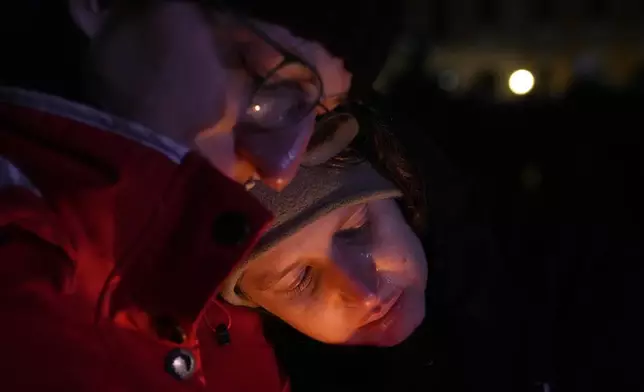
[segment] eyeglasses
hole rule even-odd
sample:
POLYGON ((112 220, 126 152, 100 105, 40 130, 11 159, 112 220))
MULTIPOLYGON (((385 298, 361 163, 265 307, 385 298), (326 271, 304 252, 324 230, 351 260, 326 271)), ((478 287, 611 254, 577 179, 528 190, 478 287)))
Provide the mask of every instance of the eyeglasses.
POLYGON ((225 12, 234 17, 235 22, 250 30, 262 40, 273 48, 283 57, 282 61, 264 76, 253 74, 253 70, 247 69, 254 78, 254 89, 247 107, 240 120, 254 125, 261 129, 276 129, 296 125, 306 118, 319 104, 324 94, 323 86, 321 78, 315 67, 286 49, 246 18, 235 13, 228 4, 226 0, 196 0, 200 4, 209 9, 225 12))
POLYGON ((252 124, 260 129, 272 130, 297 125, 319 107, 323 113, 316 118, 315 130, 302 161, 302 166, 317 166, 327 162, 351 144, 359 132, 358 120, 348 112, 329 111, 321 102, 324 95, 324 88, 320 75, 313 65, 289 51, 246 18, 240 16, 235 18, 236 22, 246 28, 279 53, 284 59, 264 76, 256 74, 249 66, 245 67, 254 79, 254 88, 249 103, 239 121, 252 124))
POLYGON ((277 129, 297 125, 317 108, 324 94, 322 80, 315 67, 285 49, 278 43, 249 21, 239 17, 238 22, 250 30, 279 53, 283 57, 282 61, 264 76, 258 75, 249 70, 254 79, 254 88, 245 112, 241 115, 240 122, 252 123, 262 129, 277 129))

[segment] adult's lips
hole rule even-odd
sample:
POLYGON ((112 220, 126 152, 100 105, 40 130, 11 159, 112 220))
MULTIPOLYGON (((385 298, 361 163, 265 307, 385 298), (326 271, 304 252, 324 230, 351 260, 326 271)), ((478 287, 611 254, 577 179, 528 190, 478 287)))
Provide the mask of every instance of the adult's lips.
POLYGON ((393 302, 373 316, 367 319, 369 322, 361 326, 346 343, 349 345, 361 345, 390 347, 398 344, 407 337, 406 333, 400 333, 401 322, 404 322, 404 309, 408 304, 408 295, 403 289, 393 302))
POLYGON ((404 292, 401 288, 392 293, 387 300, 382 303, 372 310, 369 315, 367 315, 362 323, 361 322, 360 330, 364 329, 368 329, 374 326, 376 326, 382 322, 399 303, 402 296, 404 292))

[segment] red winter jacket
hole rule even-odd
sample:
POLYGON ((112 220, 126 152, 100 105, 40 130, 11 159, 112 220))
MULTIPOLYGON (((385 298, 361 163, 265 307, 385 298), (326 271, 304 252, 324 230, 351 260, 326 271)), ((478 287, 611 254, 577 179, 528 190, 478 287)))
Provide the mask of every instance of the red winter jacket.
POLYGON ((1 366, 2 390, 11 391, 258 391, 279 392, 289 389, 280 374, 272 349, 264 339, 258 314, 220 302, 215 295, 219 285, 236 263, 243 259, 270 221, 271 215, 240 186, 213 169, 205 159, 144 128, 62 99, 11 89, 0 89, 0 333, 3 337, 1 366), (181 372, 192 359, 196 370, 188 376, 181 372))

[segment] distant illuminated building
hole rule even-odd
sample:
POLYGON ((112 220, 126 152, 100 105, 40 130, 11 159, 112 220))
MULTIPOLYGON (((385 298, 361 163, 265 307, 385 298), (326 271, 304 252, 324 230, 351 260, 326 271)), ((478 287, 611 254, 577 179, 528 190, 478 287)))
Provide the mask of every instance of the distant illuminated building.
POLYGON ((459 80, 458 86, 448 89, 457 92, 467 92, 476 82, 481 73, 492 69, 500 86, 495 91, 499 99, 511 99, 518 95, 509 83, 509 76, 518 69, 529 70, 532 77, 532 85, 529 92, 544 94, 559 94, 565 91, 573 79, 590 76, 601 79, 608 85, 622 85, 631 79, 644 62, 644 42, 640 38, 644 29, 644 1, 633 0, 429 0, 430 6, 429 30, 432 44, 428 66, 431 71, 440 75, 450 74, 450 79, 459 80))

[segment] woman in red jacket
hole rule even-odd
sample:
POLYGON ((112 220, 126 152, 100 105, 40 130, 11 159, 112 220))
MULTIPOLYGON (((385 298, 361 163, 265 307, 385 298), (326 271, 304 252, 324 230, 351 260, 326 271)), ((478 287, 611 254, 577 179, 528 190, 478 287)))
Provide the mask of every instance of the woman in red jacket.
POLYGON ((245 2, 231 2, 236 10, 200 1, 119 1, 71 0, 15 3, 16 9, 29 8, 29 14, 3 22, 2 83, 13 87, 0 90, 0 293, 3 321, 0 330, 8 339, 3 346, 2 375, 5 390, 128 391, 283 390, 272 348, 266 344, 253 318, 231 325, 226 308, 212 317, 218 364, 202 372, 198 328, 225 278, 250 251, 271 220, 271 214, 239 184, 256 177, 275 189, 282 189, 294 176, 312 133, 317 106, 332 107, 348 88, 348 72, 328 51, 281 28, 244 17, 249 8, 245 2), (244 385, 229 377, 228 368, 249 369, 244 385))

